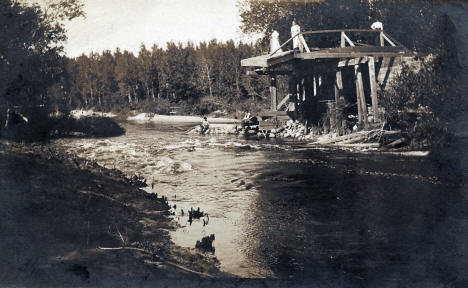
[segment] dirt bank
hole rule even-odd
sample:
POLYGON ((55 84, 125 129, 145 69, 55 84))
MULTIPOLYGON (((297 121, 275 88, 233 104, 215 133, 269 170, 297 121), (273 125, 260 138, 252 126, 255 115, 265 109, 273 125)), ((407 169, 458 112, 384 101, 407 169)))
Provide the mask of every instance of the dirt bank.
POLYGON ((0 140, 0 286, 12 285, 28 286, 67 286, 84 285, 117 287, 123 285, 140 286, 178 279, 222 278, 230 276, 218 270, 218 261, 208 254, 202 254, 193 249, 186 249, 175 246, 170 240, 168 232, 175 224, 169 219, 169 208, 165 201, 138 188, 133 180, 125 178, 119 171, 106 169, 92 162, 68 156, 64 151, 52 151, 47 146, 34 145, 26 146, 0 140))

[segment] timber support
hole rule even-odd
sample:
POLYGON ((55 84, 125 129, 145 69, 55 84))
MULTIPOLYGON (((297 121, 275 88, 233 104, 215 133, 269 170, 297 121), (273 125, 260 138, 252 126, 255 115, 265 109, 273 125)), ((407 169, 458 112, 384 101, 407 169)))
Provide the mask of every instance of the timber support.
POLYGON ((350 29, 308 31, 296 33, 288 40, 265 55, 258 56, 241 60, 241 66, 252 68, 255 75, 263 74, 270 75, 270 111, 285 110, 285 105, 289 115, 317 123, 323 123, 323 114, 328 107, 330 123, 340 134, 354 125, 353 118, 345 115, 357 110, 359 127, 369 129, 367 99, 372 102, 372 122, 377 122, 382 120, 379 112, 378 89, 385 89, 385 85, 377 85, 377 82, 385 84, 393 72, 393 59, 413 59, 416 54, 405 47, 399 42, 382 30, 350 29), (277 75, 287 75, 287 82, 279 86, 287 85, 287 91, 277 92, 277 75), (319 44, 314 39, 313 46, 307 44, 308 37, 321 34, 328 34, 319 44), (297 36, 304 49, 296 50, 286 50, 297 36), (283 98, 278 98, 278 94, 288 94, 283 98), (371 37, 360 37, 367 33, 371 37))
POLYGON ((270 108, 271 111, 277 111, 277 85, 276 76, 274 75, 270 75, 270 99, 271 103, 270 108))

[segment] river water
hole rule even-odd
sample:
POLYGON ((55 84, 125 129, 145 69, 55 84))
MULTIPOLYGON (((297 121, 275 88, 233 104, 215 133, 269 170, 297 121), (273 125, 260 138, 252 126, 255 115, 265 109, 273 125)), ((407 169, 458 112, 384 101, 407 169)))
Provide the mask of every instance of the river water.
POLYGON ((215 234, 215 254, 220 261, 222 270, 243 277, 273 277, 291 279, 332 279, 346 283, 381 281, 409 283, 425 281, 429 283, 466 283, 468 272, 468 202, 466 194, 466 156, 460 155, 446 161, 437 161, 430 157, 407 157, 375 153, 357 153, 309 147, 303 143, 272 141, 249 141, 233 136, 215 136, 187 135, 188 126, 148 125, 124 123, 126 135, 104 139, 60 139, 52 143, 80 156, 93 160, 109 168, 118 168, 128 175, 142 175, 147 181, 146 191, 168 197, 180 227, 172 233, 172 240, 180 246, 191 247, 204 236, 215 234), (188 223, 188 211, 192 207, 208 213, 208 217, 188 223))

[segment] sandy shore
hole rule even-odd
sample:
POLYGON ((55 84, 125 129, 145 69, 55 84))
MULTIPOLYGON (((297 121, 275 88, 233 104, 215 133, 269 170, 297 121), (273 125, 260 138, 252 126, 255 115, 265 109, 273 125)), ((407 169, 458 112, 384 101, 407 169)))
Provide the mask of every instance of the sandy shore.
POLYGON ((194 249, 187 249, 175 246, 170 240, 168 232, 175 224, 169 219, 169 208, 165 200, 139 189, 134 181, 124 177, 120 171, 107 169, 88 161, 71 157, 62 151, 54 151, 46 146, 13 144, 0 140, 0 189, 2 197, 0 203, 0 286, 11 285, 30 286, 79 286, 84 285, 116 287, 126 283, 131 287, 142 286, 151 283, 171 283, 176 280, 223 278, 230 276, 219 271, 217 259, 208 254, 203 254, 194 249))

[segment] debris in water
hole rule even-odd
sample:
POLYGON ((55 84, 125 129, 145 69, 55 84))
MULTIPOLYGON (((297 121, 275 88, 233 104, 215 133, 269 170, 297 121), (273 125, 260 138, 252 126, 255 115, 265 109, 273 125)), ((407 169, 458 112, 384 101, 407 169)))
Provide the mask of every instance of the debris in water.
POLYGON ((189 213, 189 220, 190 226, 192 223, 194 218, 197 219, 199 219, 204 216, 204 212, 199 210, 201 209, 198 206, 197 210, 193 210, 193 207, 190 207, 192 208, 188 211, 189 213))
POLYGON ((215 235, 213 234, 209 235, 211 236, 207 236, 203 237, 201 241, 197 240, 195 247, 196 248, 203 251, 204 252, 215 252, 215 247, 213 247, 213 242, 215 239, 215 235))

